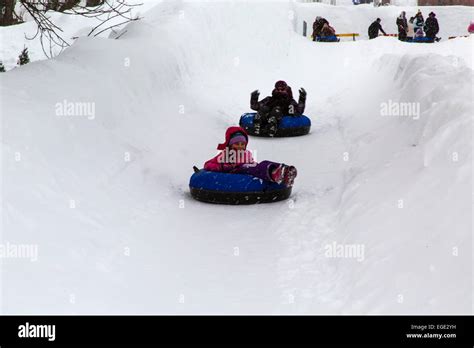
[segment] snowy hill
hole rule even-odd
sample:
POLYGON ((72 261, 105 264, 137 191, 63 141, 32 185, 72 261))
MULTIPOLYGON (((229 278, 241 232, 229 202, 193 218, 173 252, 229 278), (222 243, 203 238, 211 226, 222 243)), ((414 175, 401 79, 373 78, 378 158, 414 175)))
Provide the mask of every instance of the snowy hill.
MULTIPOLYGON (((407 44, 388 37, 335 44, 316 44, 301 36, 302 21, 321 13, 333 22, 338 32, 363 30, 379 14, 384 21, 394 21, 401 7, 380 8, 337 6, 288 2, 222 2, 163 1, 144 13, 144 20, 130 24, 120 39, 81 38, 55 59, 35 62, 0 75, 2 102, 2 243, 38 245, 38 261, 2 257, 1 313, 467 313, 472 311, 472 273, 471 198, 473 86, 472 36, 428 45, 407 44), (259 161, 267 159, 294 164, 300 171, 290 201, 254 206, 216 206, 193 201, 187 187, 193 167, 212 157, 228 126, 236 124, 240 115, 249 110, 249 93, 257 88, 266 96, 277 79, 285 79, 295 90, 302 85, 308 92, 307 112, 314 124, 309 136, 279 139, 250 139, 249 147, 257 152, 259 161), (415 103, 411 115, 381 112, 395 103, 415 103), (71 116, 67 108, 80 103, 87 106, 80 115, 71 116), (339 249, 354 246, 358 257, 338 254, 339 249)), ((441 36, 457 33, 466 8, 448 7, 437 10, 443 16, 441 36)))

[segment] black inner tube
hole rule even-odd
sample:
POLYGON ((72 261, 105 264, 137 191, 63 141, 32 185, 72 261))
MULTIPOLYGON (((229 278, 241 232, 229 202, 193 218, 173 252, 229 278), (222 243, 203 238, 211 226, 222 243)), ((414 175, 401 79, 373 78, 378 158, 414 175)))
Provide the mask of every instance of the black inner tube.
MULTIPOLYGON (((285 137, 300 136, 305 135, 309 133, 311 127, 309 126, 303 126, 305 127, 283 128, 278 128, 276 133, 273 137, 285 137)), ((254 127, 243 126, 241 122, 240 126, 246 130, 249 135, 255 136, 266 137, 270 137, 267 130, 264 129, 266 128, 262 128, 259 134, 255 134, 254 129, 254 127)))
POLYGON ((287 199, 291 195, 292 187, 286 187, 278 190, 274 190, 258 192, 236 192, 214 191, 190 187, 190 191, 193 198, 200 201, 210 203, 219 204, 242 205, 248 204, 267 203, 279 201, 287 199))

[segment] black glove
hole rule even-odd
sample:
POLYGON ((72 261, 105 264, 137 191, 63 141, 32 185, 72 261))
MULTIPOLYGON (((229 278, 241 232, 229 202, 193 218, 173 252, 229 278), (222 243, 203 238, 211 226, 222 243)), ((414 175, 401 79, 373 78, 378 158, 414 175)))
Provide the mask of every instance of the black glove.
POLYGON ((256 90, 251 93, 250 106, 252 110, 258 111, 259 109, 259 101, 258 103, 259 96, 259 92, 260 91, 256 90))
POLYGON ((307 93, 304 88, 301 87, 299 90, 299 99, 301 100, 305 100, 307 95, 307 93))

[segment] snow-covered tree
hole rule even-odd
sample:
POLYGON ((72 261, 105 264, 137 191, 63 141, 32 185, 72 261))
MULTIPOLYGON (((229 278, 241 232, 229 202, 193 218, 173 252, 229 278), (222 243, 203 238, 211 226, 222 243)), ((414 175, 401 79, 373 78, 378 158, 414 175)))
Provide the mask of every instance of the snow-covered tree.
POLYGON ((43 51, 47 57, 53 57, 53 47, 58 47, 62 49, 69 46, 69 42, 62 36, 63 32, 60 26, 50 15, 52 11, 57 12, 61 12, 68 15, 80 16, 97 19, 98 24, 89 31, 88 36, 96 36, 103 32, 136 20, 141 19, 137 16, 132 15, 132 8, 142 4, 130 4, 125 0, 15 0, 0 0, 0 26, 7 26, 21 22, 21 18, 15 12, 15 5, 17 1, 19 4, 17 7, 22 9, 36 24, 37 30, 33 37, 28 37, 28 39, 34 39, 39 36, 43 51))

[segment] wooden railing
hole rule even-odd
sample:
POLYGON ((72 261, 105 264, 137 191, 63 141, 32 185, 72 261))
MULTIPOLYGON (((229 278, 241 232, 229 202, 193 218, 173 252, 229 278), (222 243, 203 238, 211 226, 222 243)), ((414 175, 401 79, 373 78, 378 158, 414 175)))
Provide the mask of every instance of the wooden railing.
POLYGON ((355 38, 359 36, 359 33, 345 33, 341 34, 336 34, 337 37, 352 37, 354 42, 355 40, 355 38))

